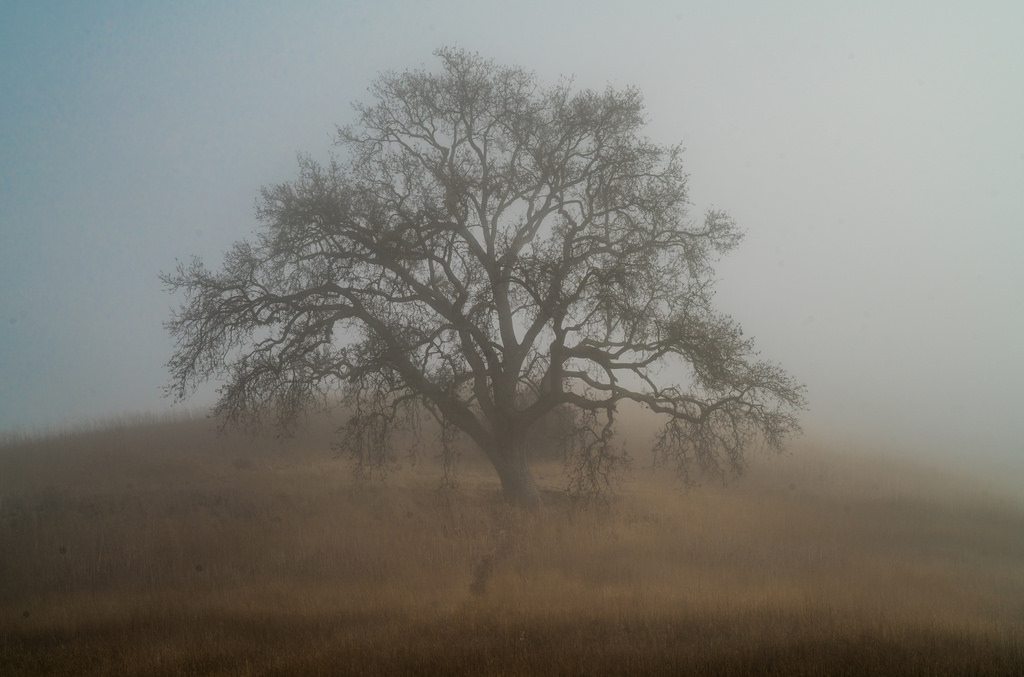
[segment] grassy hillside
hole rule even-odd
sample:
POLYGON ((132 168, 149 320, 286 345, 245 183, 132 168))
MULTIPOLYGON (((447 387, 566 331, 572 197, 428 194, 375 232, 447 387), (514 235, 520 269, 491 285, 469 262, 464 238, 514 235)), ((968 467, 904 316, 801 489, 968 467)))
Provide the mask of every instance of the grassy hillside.
POLYGON ((216 435, 208 421, 129 425, 7 445, 0 452, 0 675, 504 674, 674 674, 731 675, 1024 674, 1024 504, 998 483, 960 477, 915 463, 804 442, 782 459, 756 461, 745 477, 724 486, 712 483, 687 491, 640 461, 611 506, 573 505, 557 492, 565 483, 556 464, 538 468, 548 504, 537 514, 519 514, 503 507, 495 477, 483 465, 464 464, 458 491, 437 491, 441 474, 428 449, 382 483, 355 482, 345 462, 331 458, 327 427, 315 426, 289 442, 216 435))

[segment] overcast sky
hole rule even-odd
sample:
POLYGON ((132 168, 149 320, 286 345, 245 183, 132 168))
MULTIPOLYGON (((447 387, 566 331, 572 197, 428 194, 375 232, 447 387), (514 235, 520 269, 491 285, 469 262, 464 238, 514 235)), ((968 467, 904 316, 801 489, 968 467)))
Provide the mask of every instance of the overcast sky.
POLYGON ((258 187, 294 177, 297 151, 326 158, 335 126, 352 120, 351 101, 367 99, 366 87, 380 71, 437 65, 432 50, 449 44, 534 70, 546 81, 573 74, 579 87, 639 86, 646 96, 650 136, 661 143, 683 142, 695 214, 711 206, 727 210, 748 232, 743 246, 719 265, 719 302, 758 342, 764 357, 780 363, 809 387, 806 427, 885 444, 920 444, 972 453, 1024 454, 1024 2, 977 2, 494 2, 49 2, 13 0, 0 4, 0 430, 41 431, 172 407, 161 395, 172 345, 161 325, 177 301, 163 291, 157 274, 196 253, 215 266, 232 241, 251 235, 258 187))

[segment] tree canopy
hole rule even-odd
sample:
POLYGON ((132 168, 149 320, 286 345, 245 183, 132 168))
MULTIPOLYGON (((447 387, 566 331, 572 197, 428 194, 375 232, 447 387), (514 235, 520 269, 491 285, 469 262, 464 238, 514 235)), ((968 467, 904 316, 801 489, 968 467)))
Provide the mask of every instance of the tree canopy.
POLYGON ((356 121, 337 130, 337 150, 326 164, 301 156, 296 180, 262 188, 256 214, 262 225, 254 241, 238 241, 215 272, 196 258, 162 277, 170 290, 185 292, 185 300, 166 325, 177 343, 169 364, 172 393, 185 398, 201 381, 222 380, 216 414, 240 423, 271 414, 284 426, 308 407, 338 400, 345 406, 344 445, 363 466, 386 461, 390 433, 414 411, 430 412, 444 431, 467 436, 494 465, 508 500, 531 505, 540 500, 523 445, 528 431, 556 410, 572 411, 575 423, 568 457, 574 491, 601 492, 621 457, 613 439, 618 405, 631 401, 664 417, 655 452, 682 471, 740 469, 751 443, 779 444, 798 429, 796 414, 803 405, 802 388, 778 366, 761 359, 736 322, 712 309, 713 262, 740 242, 742 233, 729 215, 714 209, 692 219, 680 146, 662 146, 643 136, 645 106, 634 88, 577 91, 570 80, 544 86, 533 73, 454 49, 441 49, 439 71, 414 70, 380 75, 371 88, 372 102, 355 105, 356 121))

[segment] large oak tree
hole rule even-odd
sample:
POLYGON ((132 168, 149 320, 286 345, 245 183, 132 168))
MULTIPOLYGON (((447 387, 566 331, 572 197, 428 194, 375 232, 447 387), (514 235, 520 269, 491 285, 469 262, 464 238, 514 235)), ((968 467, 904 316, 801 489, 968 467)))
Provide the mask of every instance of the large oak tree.
POLYGON ((665 417, 655 451, 682 471, 739 469, 752 442, 777 446, 798 427, 795 414, 803 405, 802 388, 776 365, 760 360, 736 322, 712 309, 712 263, 739 243, 742 233, 725 213, 713 210, 691 219, 680 147, 658 145, 644 136, 643 98, 635 88, 576 91, 570 81, 544 87, 533 74, 454 49, 441 49, 439 72, 416 70, 381 75, 371 87, 372 102, 356 106, 357 121, 337 131, 338 151, 326 165, 302 157, 297 180, 262 189, 257 211, 262 227, 254 242, 238 242, 215 272, 196 259, 163 276, 171 291, 184 290, 185 300, 166 325, 176 341, 170 390, 184 398, 203 380, 223 380, 216 412, 229 421, 246 422, 271 412, 285 425, 311 404, 343 402, 345 444, 360 464, 384 462, 391 430, 412 410, 429 411, 446 430, 465 434, 494 465, 508 500, 529 506, 540 502, 524 443, 529 430, 555 411, 573 411, 576 423, 568 458, 576 491, 600 491, 619 458, 612 440, 618 405, 628 400, 665 417))

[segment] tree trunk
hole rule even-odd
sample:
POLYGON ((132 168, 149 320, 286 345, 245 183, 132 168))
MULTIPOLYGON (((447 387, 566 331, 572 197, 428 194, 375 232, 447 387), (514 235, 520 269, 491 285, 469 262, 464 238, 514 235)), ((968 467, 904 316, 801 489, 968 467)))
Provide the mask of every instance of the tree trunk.
POLYGON ((540 492, 528 465, 524 448, 521 443, 508 445, 503 448, 494 450, 495 453, 489 455, 494 464, 501 481, 504 497, 507 503, 517 506, 528 508, 538 508, 541 504, 540 492))

